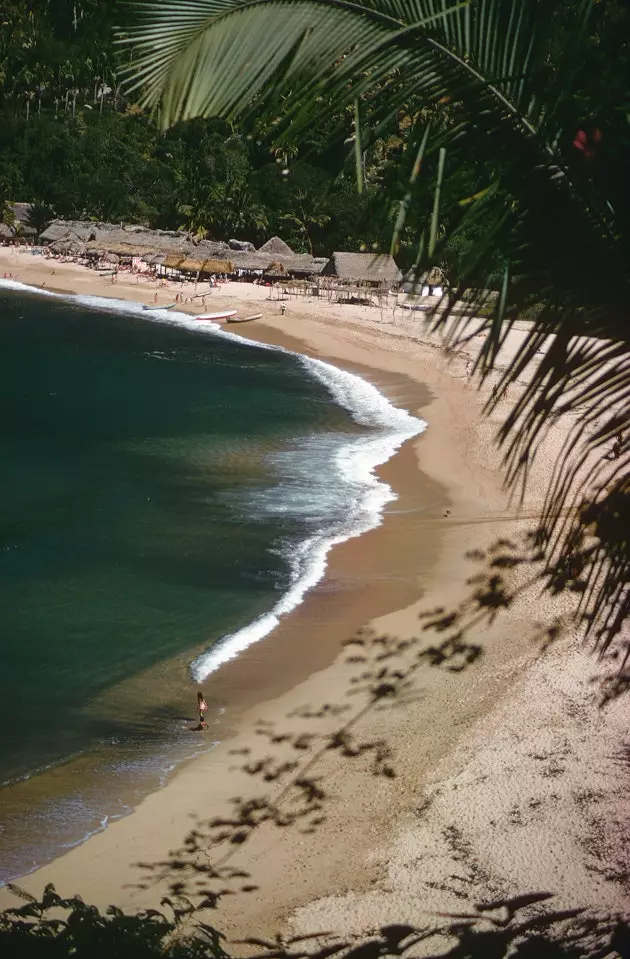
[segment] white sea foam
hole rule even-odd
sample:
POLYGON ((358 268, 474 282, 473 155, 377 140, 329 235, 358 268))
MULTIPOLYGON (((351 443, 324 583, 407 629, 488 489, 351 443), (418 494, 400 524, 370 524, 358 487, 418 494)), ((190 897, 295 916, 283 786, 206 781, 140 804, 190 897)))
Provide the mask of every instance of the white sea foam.
MULTIPOLYGON (((282 617, 294 610, 303 600, 305 595, 324 577, 329 552, 333 546, 364 533, 380 524, 385 506, 397 498, 393 490, 375 475, 375 469, 389 460, 405 441, 421 433, 427 424, 404 409, 397 408, 373 385, 357 375, 320 360, 310 358, 279 346, 265 345, 230 332, 211 322, 200 323, 188 314, 164 310, 144 310, 142 305, 129 301, 85 295, 66 296, 36 289, 14 281, 0 280, 0 287, 58 297, 95 309, 134 315, 150 321, 182 326, 195 332, 226 338, 236 342, 295 356, 309 374, 320 381, 338 404, 346 408, 356 422, 374 431, 368 435, 344 437, 343 442, 338 442, 333 457, 337 477, 344 490, 344 518, 333 517, 328 527, 314 532, 287 553, 291 571, 291 585, 271 610, 235 632, 223 636, 193 662, 191 668, 194 679, 199 682, 254 643, 258 642, 274 630, 282 617)), ((274 498, 275 508, 283 510, 282 499, 274 498)), ((312 487, 302 503, 314 495, 312 487)), ((311 479, 317 474, 317 469, 309 471, 311 479)), ((293 502, 293 509, 297 512, 300 504, 293 502)), ((303 466, 305 450, 301 450, 303 466)))
MULTIPOLYGON (((193 677, 199 682, 251 645, 267 636, 278 624, 281 618, 292 611, 303 601, 305 594, 323 578, 327 565, 327 557, 332 547, 380 525, 385 505, 397 498, 392 489, 375 475, 375 469, 390 459, 402 444, 425 429, 427 423, 404 410, 396 407, 369 382, 356 375, 325 362, 294 353, 309 374, 314 376, 325 385, 336 402, 348 409, 355 421, 374 430, 374 435, 347 438, 336 450, 335 463, 339 480, 352 498, 352 503, 346 502, 346 518, 341 522, 334 520, 330 527, 303 540, 288 556, 292 574, 291 586, 272 609, 241 629, 222 637, 211 648, 196 659, 192 665, 193 677)), ((220 330, 222 336, 233 336, 227 331, 220 330)), ((260 346, 256 341, 247 340, 251 345, 260 346)), ((281 347, 270 348, 290 353, 281 347)), ((317 474, 310 471, 311 480, 317 474)))

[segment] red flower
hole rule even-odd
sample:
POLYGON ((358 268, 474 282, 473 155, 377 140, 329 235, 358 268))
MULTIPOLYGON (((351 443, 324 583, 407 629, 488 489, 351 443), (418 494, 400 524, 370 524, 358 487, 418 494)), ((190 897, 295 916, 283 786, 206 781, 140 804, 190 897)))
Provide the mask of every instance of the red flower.
POLYGON ((578 130, 572 145, 582 152, 586 157, 590 158, 595 155, 595 149, 601 141, 602 137, 601 129, 594 128, 590 136, 582 129, 578 130))

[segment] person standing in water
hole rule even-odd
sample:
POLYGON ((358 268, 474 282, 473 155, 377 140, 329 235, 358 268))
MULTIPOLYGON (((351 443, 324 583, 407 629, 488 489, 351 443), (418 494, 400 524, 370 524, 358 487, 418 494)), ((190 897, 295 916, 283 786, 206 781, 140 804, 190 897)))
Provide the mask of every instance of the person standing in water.
POLYGON ((199 716, 199 729, 207 729, 207 724, 205 718, 205 714, 208 708, 206 701, 201 690, 199 690, 197 694, 198 705, 197 705, 199 716))

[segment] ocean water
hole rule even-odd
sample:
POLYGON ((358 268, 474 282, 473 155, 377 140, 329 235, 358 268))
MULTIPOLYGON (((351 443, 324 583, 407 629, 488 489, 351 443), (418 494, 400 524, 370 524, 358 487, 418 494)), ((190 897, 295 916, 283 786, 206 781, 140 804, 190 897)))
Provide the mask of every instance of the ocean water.
POLYGON ((128 797, 118 810, 99 808, 99 775, 121 782, 121 796, 153 786, 178 759, 194 750, 181 709, 182 694, 194 701, 195 685, 247 646, 264 638, 322 576, 330 546, 375 526, 393 493, 372 471, 425 424, 391 405, 375 388, 355 375, 278 348, 263 348, 181 314, 150 312, 123 301, 35 294, 13 283, 0 290, 0 631, 0 882, 21 873, 128 809, 128 797), (76 773, 76 787, 55 772, 69 764, 76 773))

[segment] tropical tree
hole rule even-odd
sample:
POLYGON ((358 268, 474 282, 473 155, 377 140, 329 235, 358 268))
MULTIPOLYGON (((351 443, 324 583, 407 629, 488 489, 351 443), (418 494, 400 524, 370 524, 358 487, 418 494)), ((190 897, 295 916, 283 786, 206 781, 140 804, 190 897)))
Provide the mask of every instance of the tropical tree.
POLYGON ((614 104, 587 71, 604 13, 594 0, 364 0, 164 0, 158 4, 138 4, 138 19, 126 38, 136 52, 129 90, 167 126, 181 119, 218 114, 231 120, 254 113, 273 127, 278 150, 315 128, 334 134, 334 118, 354 110, 353 150, 359 193, 365 188, 365 147, 405 121, 406 137, 398 166, 398 181, 389 185, 384 199, 397 207, 390 249, 412 252, 417 273, 456 258, 456 282, 433 319, 451 344, 484 331, 475 366, 482 378, 501 370, 498 397, 526 371, 527 384, 498 433, 510 486, 522 489, 550 422, 558 415, 573 416, 565 445, 553 474, 536 539, 546 557, 545 575, 552 590, 568 586, 582 591, 581 609, 588 629, 604 649, 618 635, 630 610, 630 485, 628 481, 630 370, 627 314, 630 290, 627 201, 609 171, 620 150, 612 138, 627 129, 627 99, 614 104), (533 314, 516 357, 503 360, 506 335, 526 313, 533 314), (464 300, 468 307, 455 317, 451 308, 464 300), (457 241, 471 235, 475 243, 457 241))

